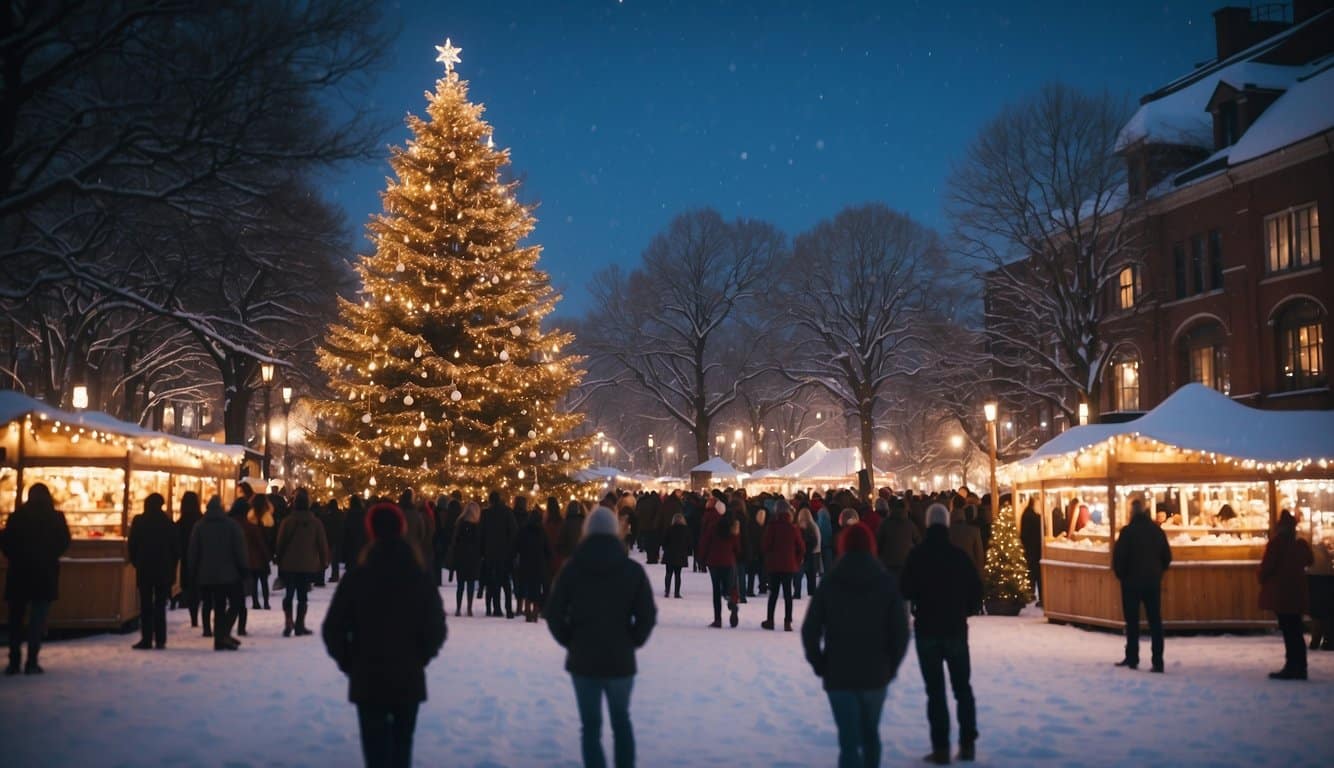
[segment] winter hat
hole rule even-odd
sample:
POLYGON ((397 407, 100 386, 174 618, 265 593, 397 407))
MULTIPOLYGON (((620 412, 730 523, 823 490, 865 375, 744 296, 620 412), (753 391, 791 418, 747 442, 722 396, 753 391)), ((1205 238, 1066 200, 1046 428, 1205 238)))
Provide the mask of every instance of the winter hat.
POLYGON ((389 502, 383 502, 373 506, 366 515, 366 527, 368 535, 372 541, 402 536, 406 530, 406 520, 399 506, 389 502))
POLYGON ((791 508, 788 502, 784 499, 780 498, 774 503, 774 515, 780 518, 786 516, 790 518, 791 516, 791 508))
POLYGON ((211 496, 206 505, 206 514, 212 514, 219 515, 224 513, 224 508, 220 496, 216 495, 211 496))
POLYGON ((942 504, 936 503, 928 507, 926 514, 926 520, 928 527, 937 525, 941 526, 948 527, 950 520, 950 511, 942 504))
POLYGON ((874 555, 876 551, 875 541, 867 527, 862 525, 851 525, 844 529, 839 538, 839 548, 843 553, 856 552, 866 552, 874 555))
POLYGON ((615 513, 604 506, 599 506, 585 520, 583 528, 583 537, 585 538, 596 535, 607 535, 618 536, 620 532, 619 521, 615 513))

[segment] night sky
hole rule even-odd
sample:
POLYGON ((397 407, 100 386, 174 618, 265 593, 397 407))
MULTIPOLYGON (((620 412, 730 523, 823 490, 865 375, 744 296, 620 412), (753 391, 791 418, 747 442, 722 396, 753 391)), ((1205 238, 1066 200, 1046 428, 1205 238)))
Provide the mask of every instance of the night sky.
MULTIPOLYGON (((696 206, 715 206, 727 216, 758 217, 794 234, 849 204, 877 199, 943 229, 943 187, 951 165, 997 109, 1054 79, 1132 99, 1214 56, 1213 12, 1222 0, 1167 2, 783 2, 725 2, 721 0, 417 0, 390 4, 388 15, 402 30, 374 87, 371 107, 394 123, 387 142, 400 145, 408 136, 401 117, 425 111, 424 93, 443 72, 433 48, 448 36, 462 51, 461 75, 470 82, 470 97, 485 104, 497 144, 510 147, 514 172, 524 179, 523 199, 540 203, 533 241, 545 247, 541 264, 566 298, 556 313, 569 316, 586 310, 588 278, 607 263, 634 264, 651 237, 675 214, 696 206)), ((329 189, 360 233, 378 203, 389 167, 383 158, 337 176, 329 189)))

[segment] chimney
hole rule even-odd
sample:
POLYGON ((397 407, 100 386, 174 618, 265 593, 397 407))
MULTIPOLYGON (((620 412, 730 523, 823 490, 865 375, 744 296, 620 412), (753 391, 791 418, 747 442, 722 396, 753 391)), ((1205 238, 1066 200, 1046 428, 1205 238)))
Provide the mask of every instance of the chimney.
POLYGON ((1293 18, 1293 24, 1299 24, 1315 16, 1324 11, 1334 8, 1334 0, 1293 0, 1292 6, 1293 18))
POLYGON ((1251 11, 1249 7, 1228 6, 1215 11, 1213 15, 1215 22, 1217 60, 1222 60, 1247 47, 1250 39, 1251 11))

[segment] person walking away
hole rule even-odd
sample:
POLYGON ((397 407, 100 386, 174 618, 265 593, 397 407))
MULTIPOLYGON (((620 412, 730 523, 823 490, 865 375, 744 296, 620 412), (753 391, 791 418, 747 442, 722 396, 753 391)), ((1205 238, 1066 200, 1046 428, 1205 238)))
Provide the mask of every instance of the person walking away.
POLYGON ((456 527, 463 514, 463 506, 460 493, 456 492, 448 501, 444 518, 443 531, 438 531, 438 535, 442 540, 442 547, 440 551, 441 562, 445 564, 445 569, 448 574, 448 581, 453 582, 455 577, 455 570, 446 558, 454 538, 456 527))
POLYGON ((586 512, 582 503, 576 500, 572 500, 566 506, 565 513, 555 550, 555 555, 559 563, 557 570, 571 557, 582 537, 582 531, 586 516, 586 512))
POLYGON ((559 500, 551 495, 547 500, 543 527, 551 552, 548 568, 548 585, 554 584, 554 579, 563 560, 558 556, 561 531, 563 527, 563 520, 559 500))
POLYGON ((210 498, 200 522, 194 526, 187 557, 191 564, 195 581, 199 586, 204 607, 204 635, 213 637, 214 651, 235 651, 241 643, 230 635, 243 603, 243 580, 247 574, 248 560, 241 525, 226 515, 220 497, 215 495, 210 498), (208 613, 210 606, 214 612, 215 626, 209 627, 208 613))
POLYGON ((602 768, 607 764, 601 746, 602 700, 605 696, 614 739, 614 765, 618 768, 629 768, 635 764, 635 746, 629 708, 636 668, 635 651, 647 642, 656 621, 656 608, 648 578, 643 567, 629 558, 619 538, 620 530, 616 513, 600 506, 586 519, 583 541, 559 573, 543 616, 554 639, 567 650, 565 668, 571 675, 581 722, 582 758, 586 768, 602 768))
POLYGON ((682 513, 676 512, 662 542, 663 561, 666 573, 664 589, 664 599, 673 596, 673 582, 675 586, 674 598, 681 599, 681 574, 684 567, 688 564, 690 555, 690 532, 682 513))
POLYGON ((403 515, 393 504, 384 503, 374 506, 369 513, 370 543, 362 565, 344 576, 335 592, 320 632, 328 652, 348 679, 348 698, 357 708, 363 758, 367 768, 405 768, 412 764, 412 747, 418 709, 427 696, 425 668, 440 651, 448 635, 444 609, 438 590, 414 547, 404 540, 406 526, 403 515))
POLYGON ((330 551, 329 582, 334 584, 340 580, 340 571, 339 566, 343 559, 342 547, 345 515, 335 498, 330 498, 326 505, 325 532, 330 551))
POLYGON ((481 520, 483 580, 485 584, 487 616, 501 616, 501 591, 504 595, 504 614, 509 620, 514 617, 512 601, 511 568, 514 554, 513 545, 517 530, 513 513, 502 503, 499 491, 492 490, 489 497, 489 505, 483 514, 481 520))
POLYGON ((740 602, 746 602, 747 598, 763 594, 767 589, 763 566, 764 556, 762 549, 762 540, 768 519, 767 512, 763 506, 750 507, 743 502, 736 508, 736 513, 742 521, 742 566, 744 570, 744 589, 740 602))
POLYGON ((188 610, 192 627, 198 627, 199 601, 198 589, 194 579, 193 569, 187 555, 191 535, 194 527, 202 517, 200 500, 198 494, 192 491, 182 495, 179 508, 179 517, 175 523, 178 543, 178 550, 181 554, 179 570, 180 600, 188 610))
POLYGON ((835 720, 839 744, 839 768, 871 768, 880 765, 881 745, 878 729, 889 683, 894 679, 906 651, 909 634, 905 608, 896 583, 875 557, 874 542, 869 533, 860 526, 853 526, 845 533, 841 548, 844 553, 814 592, 801 629, 805 657, 822 681, 835 720))
POLYGON ((270 610, 270 601, 269 578, 273 556, 273 546, 276 542, 276 528, 269 497, 257 494, 252 501, 252 506, 247 515, 243 530, 245 534, 251 577, 251 609, 270 610), (259 600, 262 593, 262 606, 259 600))
POLYGON ((549 564, 552 559, 552 553, 543 524, 541 509, 534 509, 517 536, 515 545, 517 562, 515 576, 516 583, 521 587, 524 598, 523 604, 525 621, 529 623, 537 623, 541 607, 547 596, 548 588, 549 564))
POLYGON ((967 616, 976 613, 982 598, 982 583, 968 556, 950 541, 948 524, 950 513, 943 504, 933 504, 926 511, 927 530, 922 542, 908 556, 900 580, 902 595, 912 606, 918 660, 927 693, 927 711, 932 750, 924 759, 935 764, 949 764, 950 725, 945 686, 945 669, 949 672, 950 684, 955 698, 959 728, 959 760, 973 761, 978 734, 975 702, 970 681, 971 673, 967 626, 967 616))
POLYGON ((801 569, 794 579, 794 599, 802 599, 802 585, 801 576, 805 576, 808 592, 813 594, 817 586, 817 578, 822 562, 822 544, 820 531, 806 503, 802 501, 797 514, 797 526, 802 535, 806 552, 801 569))
POLYGON ((1161 528, 1152 521, 1142 499, 1136 498, 1131 502, 1131 520, 1121 531, 1113 548, 1113 570, 1121 585, 1123 612, 1126 624, 1126 648, 1124 658, 1115 665, 1136 669, 1139 661, 1139 624, 1140 606, 1143 605, 1151 636, 1152 672, 1164 673, 1164 644, 1161 614, 1161 580, 1172 559, 1171 549, 1161 528))
POLYGON ((658 498, 655 494, 644 493, 636 499, 634 510, 635 529, 640 548, 646 553, 646 563, 651 564, 658 564, 660 556, 660 542, 656 525, 658 512, 658 498))
POLYGON ((1310 545, 1296 536, 1296 522, 1291 512, 1285 508, 1281 513, 1272 536, 1267 544, 1258 572, 1260 585, 1259 608, 1275 612, 1284 639, 1285 661, 1282 669, 1269 675, 1270 679, 1289 680, 1306 680, 1308 676, 1306 647, 1303 635, 1302 616, 1306 609, 1308 600, 1308 587, 1305 570, 1315 562, 1310 545))
POLYGON ((798 572, 805 557, 805 545, 801 533, 792 522, 791 508, 786 500, 781 498, 776 501, 774 517, 764 528, 760 548, 762 552, 764 570, 768 579, 767 620, 760 625, 767 630, 774 630, 774 615, 780 587, 784 601, 784 631, 792 631, 792 578, 798 572))
POLYGON ((1035 499, 1030 498, 1021 516, 1020 525, 1020 537, 1029 576, 1038 597, 1036 607, 1042 607, 1041 592, 1041 572, 1040 568, 1042 537, 1042 523, 1040 514, 1036 511, 1035 499))
POLYGON ((722 627, 721 616, 722 595, 726 595, 730 615, 729 624, 734 628, 739 624, 737 583, 734 575, 741 549, 741 524, 734 514, 727 512, 723 502, 715 500, 715 514, 705 522, 701 538, 699 556, 708 568, 712 584, 713 621, 709 626, 716 629, 722 627))
POLYGON ((136 585, 139 591, 141 640, 131 647, 136 650, 165 649, 167 636, 166 605, 180 558, 179 542, 172 522, 165 512, 165 499, 161 494, 153 493, 144 500, 144 512, 132 520, 127 545, 129 559, 136 569, 136 585))
POLYGON ((329 561, 329 550, 323 527, 314 517, 306 490, 301 488, 296 494, 291 512, 279 528, 275 558, 286 589, 283 604, 285 625, 282 636, 313 634, 305 625, 309 591, 317 575, 323 572, 329 561), (293 618, 294 596, 296 600, 295 622, 293 618))
POLYGON ((255 587, 254 571, 251 566, 251 552, 253 536, 248 529, 247 517, 250 511, 251 505, 260 496, 252 495, 248 499, 238 498, 234 500, 227 514, 241 529, 246 552, 246 565, 242 574, 242 586, 241 599, 236 608, 236 636, 246 636, 247 632, 248 611, 246 597, 253 599, 255 587))
MULTIPOLYGON (((822 572, 827 573, 831 570, 835 560, 837 547, 835 542, 833 522, 828 509, 822 506, 817 510, 812 506, 818 528, 820 532, 822 561, 822 572)), ((819 499, 818 495, 814 498, 819 499)))
POLYGON ((985 554, 979 529, 968 521, 970 513, 975 516, 977 510, 970 505, 964 505, 961 497, 956 496, 951 513, 948 534, 950 542, 965 553, 974 567, 980 579, 984 578, 985 554))
POLYGON ((8 562, 5 593, 8 609, 9 660, 5 674, 12 675, 19 673, 22 657, 22 642, 26 636, 28 649, 27 661, 22 667, 24 674, 40 674, 44 671, 38 660, 51 604, 58 598, 59 560, 69 547, 71 538, 65 516, 56 509, 48 487, 41 483, 34 483, 29 489, 25 503, 9 516, 0 539, 0 547, 8 562), (25 616, 27 620, 26 635, 24 629, 25 616))
POLYGON ((357 496, 352 496, 349 501, 349 505, 343 527, 343 542, 344 572, 350 572, 358 563, 363 550, 367 542, 367 532, 365 516, 366 512, 363 500, 357 496))
POLYGON ((1311 618, 1311 633, 1310 650, 1334 650, 1334 532, 1325 526, 1324 535, 1312 542, 1313 564, 1308 570, 1309 614, 1311 618))
POLYGON ((886 501, 887 514, 877 529, 876 538, 878 557, 889 573, 897 578, 901 573, 910 552, 920 541, 917 529, 908 517, 906 503, 901 499, 895 497, 886 501))
POLYGON ((453 535, 446 558, 447 567, 454 573, 456 584, 456 617, 460 615, 466 586, 467 606, 467 616, 473 616, 472 606, 476 584, 481 575, 482 551, 480 524, 480 506, 474 501, 469 501, 455 525, 453 535))

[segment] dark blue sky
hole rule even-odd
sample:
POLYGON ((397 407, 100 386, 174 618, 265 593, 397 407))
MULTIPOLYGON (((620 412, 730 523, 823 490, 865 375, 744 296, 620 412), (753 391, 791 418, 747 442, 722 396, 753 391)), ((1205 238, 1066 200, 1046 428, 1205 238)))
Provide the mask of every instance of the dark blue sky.
MULTIPOLYGON (((728 216, 763 217, 793 235, 847 205, 877 199, 943 229, 942 190, 952 163, 996 110, 1054 80, 1135 98, 1214 55, 1212 14, 1222 0, 1166 2, 914 2, 659 0, 406 0, 390 4, 389 16, 402 30, 374 90, 372 107, 397 124, 387 141, 401 145, 408 133, 400 118, 424 111, 424 94, 442 72, 433 48, 448 36, 462 51, 461 75, 470 81, 471 98, 484 104, 498 144, 510 147, 515 170, 525 181, 523 198, 541 203, 532 240, 545 248, 541 263, 566 298, 557 314, 579 314, 586 306, 588 277, 609 263, 630 264, 673 215, 693 207, 712 205, 728 216)), ((383 158, 335 177, 330 190, 360 232, 371 213, 377 212, 388 165, 383 158)))

